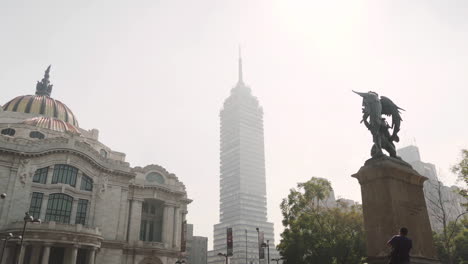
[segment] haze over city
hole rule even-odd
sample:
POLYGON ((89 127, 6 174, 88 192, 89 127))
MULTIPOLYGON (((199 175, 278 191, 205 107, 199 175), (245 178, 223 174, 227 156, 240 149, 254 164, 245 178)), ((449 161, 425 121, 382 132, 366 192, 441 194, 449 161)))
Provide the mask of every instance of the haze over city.
POLYGON ((468 1, 323 1, 289 0, 259 1, 96 1, 84 0, 77 2, 51 1, 4 1, 0 10, 0 77, 3 86, 0 104, 18 95, 31 94, 47 65, 52 64, 51 76, 54 98, 66 103, 80 120, 80 127, 87 129, 99 128, 101 141, 118 151, 126 152, 126 160, 135 166, 153 163, 161 164, 185 184, 190 199, 187 220, 194 225, 196 234, 208 237, 211 245, 213 236, 213 225, 219 221, 219 112, 225 99, 237 81, 238 46, 242 47, 245 82, 259 100, 264 112, 266 175, 269 220, 275 223, 276 242, 282 229, 279 205, 290 189, 314 176, 331 180, 336 196, 361 201, 361 195, 358 181, 351 177, 369 157, 372 136, 360 123, 362 99, 351 91, 375 91, 389 97, 405 110, 398 148, 413 144, 419 146, 423 161, 434 163, 441 172, 441 180, 448 185, 455 184, 456 177, 450 172, 450 167, 457 162, 461 148, 466 148, 468 81, 468 1))

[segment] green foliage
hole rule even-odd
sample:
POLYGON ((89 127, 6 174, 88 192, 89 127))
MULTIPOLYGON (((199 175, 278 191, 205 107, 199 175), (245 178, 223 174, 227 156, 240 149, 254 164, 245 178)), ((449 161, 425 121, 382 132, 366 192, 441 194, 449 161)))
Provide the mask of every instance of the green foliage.
POLYGON ((468 264, 468 219, 464 218, 459 223, 450 222, 447 227, 447 233, 448 233, 455 238, 450 240, 444 239, 444 233, 433 233, 434 242, 436 247, 439 258, 443 264, 468 264))
MULTIPOLYGON (((456 165, 452 167, 452 171, 458 175, 458 179, 463 182, 465 183, 465 188, 461 188, 460 193, 462 195, 466 198, 468 199, 468 190, 466 186, 468 186, 468 150, 464 148, 461 152, 461 159, 456 165)), ((464 206, 468 208, 468 204, 464 204, 464 206)))
POLYGON ((332 190, 330 182, 324 179, 317 178, 313 178, 307 182, 298 184, 296 189, 291 189, 287 198, 283 199, 281 206, 283 217, 283 224, 285 228, 281 236, 281 241, 277 248, 285 259, 285 263, 290 264, 308 264, 312 263, 329 264, 356 264, 361 263, 365 255, 365 245, 363 223, 362 208, 358 206, 347 207, 344 203, 338 203, 338 206, 333 208, 326 208, 324 202, 332 190))

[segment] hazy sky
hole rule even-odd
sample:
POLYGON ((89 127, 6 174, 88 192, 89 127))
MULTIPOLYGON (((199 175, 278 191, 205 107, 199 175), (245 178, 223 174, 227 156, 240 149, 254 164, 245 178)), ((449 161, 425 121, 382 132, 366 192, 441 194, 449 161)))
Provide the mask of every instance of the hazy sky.
POLYGON ((237 79, 237 46, 241 43, 244 63, 244 78, 251 87, 264 109, 268 204, 269 220, 274 221, 277 237, 282 228, 279 204, 293 186, 314 176, 324 177, 330 180, 337 196, 360 201, 360 188, 357 180, 351 177, 369 156, 372 136, 361 123, 361 98, 351 92, 373 90, 392 99, 404 109, 400 148, 416 141, 423 160, 435 164, 443 173, 443 181, 451 185, 456 179, 448 170, 457 161, 460 148, 467 147, 468 123, 468 1, 460 0, 381 1, 243 0, 164 0, 118 1, 114 0, 46 1, 0 0, 0 105, 18 95, 34 93, 36 81, 41 79, 47 65, 52 64, 51 80, 54 85, 52 96, 66 103, 75 113, 83 129, 99 128, 101 141, 115 150, 125 152, 132 166, 142 166, 153 163, 161 165, 178 176, 184 183, 193 202, 189 207, 188 221, 195 225, 195 235, 208 236, 211 246, 213 225, 218 222, 219 194, 219 110, 237 79))

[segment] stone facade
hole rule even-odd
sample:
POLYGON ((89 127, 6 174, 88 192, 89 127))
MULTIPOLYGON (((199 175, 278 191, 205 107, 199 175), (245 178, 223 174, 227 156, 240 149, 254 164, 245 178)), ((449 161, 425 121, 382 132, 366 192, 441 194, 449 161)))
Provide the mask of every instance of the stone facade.
POLYGON ((181 255, 181 235, 189 202, 185 187, 174 174, 157 165, 150 165, 143 167, 131 167, 125 160, 125 154, 113 150, 100 142, 97 129, 85 130, 68 123, 67 112, 64 117, 57 107, 49 109, 47 104, 33 105, 42 97, 37 95, 13 100, 4 105, 13 109, 0 111, 0 193, 7 193, 6 199, 0 200, 0 237, 10 233, 21 235, 26 211, 43 223, 27 223, 22 249, 18 240, 10 239, 0 264, 20 263, 37 264, 94 264, 165 264, 174 263, 181 255), (26 101, 26 106, 21 108, 22 101, 26 101))
POLYGON ((397 234, 400 227, 406 227, 410 230, 408 235, 413 241, 413 247, 411 251, 411 263, 419 264, 426 263, 438 263, 432 237, 432 233, 423 192, 423 182, 428 179, 421 175, 407 164, 399 160, 388 157, 369 160, 357 173, 351 176, 358 179, 361 187, 364 222, 367 243, 368 264, 382 264, 387 263, 390 250, 386 243, 392 236, 397 234))

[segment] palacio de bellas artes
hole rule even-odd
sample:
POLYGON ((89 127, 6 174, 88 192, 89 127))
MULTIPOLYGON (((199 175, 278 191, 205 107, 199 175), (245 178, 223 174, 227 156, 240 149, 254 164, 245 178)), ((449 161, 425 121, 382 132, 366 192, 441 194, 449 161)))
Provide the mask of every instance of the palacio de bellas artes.
MULTIPOLYGON (((78 119, 67 105, 53 98, 49 65, 42 80, 37 82, 35 95, 22 95, 1 104, 0 111, 0 192, 2 196, 0 203, 0 235, 7 238, 0 263, 43 264, 158 264, 175 263, 181 256, 185 241, 184 235, 187 206, 190 202, 184 184, 173 174, 160 165, 153 164, 142 167, 132 167, 125 160, 125 154, 114 150, 99 141, 99 131, 95 129, 87 130, 79 126, 78 119)), ((31 77, 31 92, 34 92, 34 77, 31 77)))

